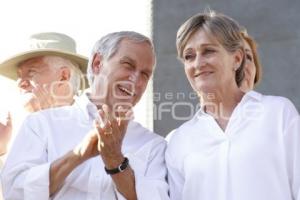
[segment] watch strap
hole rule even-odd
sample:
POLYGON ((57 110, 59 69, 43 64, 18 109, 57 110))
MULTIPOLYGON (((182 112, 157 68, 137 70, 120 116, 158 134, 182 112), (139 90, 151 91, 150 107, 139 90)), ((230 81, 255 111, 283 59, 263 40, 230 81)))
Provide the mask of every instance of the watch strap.
POLYGON ((111 169, 107 169, 105 166, 104 168, 107 174, 111 175, 116 174, 122 172, 128 167, 129 163, 129 161, 127 157, 124 157, 124 159, 122 163, 116 168, 111 169))

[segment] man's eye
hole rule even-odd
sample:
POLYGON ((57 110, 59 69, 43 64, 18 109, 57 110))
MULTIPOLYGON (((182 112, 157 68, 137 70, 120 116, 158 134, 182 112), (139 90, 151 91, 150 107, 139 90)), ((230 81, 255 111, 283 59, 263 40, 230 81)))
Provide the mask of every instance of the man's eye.
POLYGON ((149 79, 150 77, 150 75, 148 73, 144 72, 143 73, 144 78, 149 79))
POLYGON ((125 61, 121 63, 123 64, 123 65, 129 68, 132 68, 134 66, 129 62, 125 61))
POLYGON ((36 73, 34 72, 29 72, 28 75, 29 78, 33 78, 31 77, 35 76, 36 73))

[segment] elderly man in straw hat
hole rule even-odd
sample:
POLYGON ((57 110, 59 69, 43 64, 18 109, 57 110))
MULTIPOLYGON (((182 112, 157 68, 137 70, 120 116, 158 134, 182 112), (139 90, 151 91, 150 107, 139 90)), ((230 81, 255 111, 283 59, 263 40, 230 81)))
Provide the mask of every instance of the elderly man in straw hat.
MULTIPOLYGON (((83 89, 86 83, 81 84, 81 80, 83 80, 81 71, 86 72, 87 58, 76 53, 76 43, 72 38, 64 34, 52 32, 34 34, 30 38, 30 50, 16 55, 6 60, 0 64, 0 75, 7 77, 18 82, 22 99, 24 99, 24 107, 27 111, 32 112, 52 107, 68 105, 72 104, 74 96, 80 88, 83 89)), ((11 136, 12 126, 10 115, 8 116, 7 123, 5 124, 0 123, 1 138, 0 147, 0 155, 4 156, 7 150, 7 145, 11 136)))
POLYGON ((95 45, 89 60, 88 71, 88 77, 92 92, 79 96, 73 105, 52 109, 45 110, 32 115, 27 119, 17 137, 4 168, 2 176, 3 180, 3 190, 6 199, 55 200, 114 200, 118 199, 139 200, 154 200, 168 199, 168 186, 165 180, 166 170, 164 160, 165 140, 160 136, 143 127, 138 123, 129 119, 132 107, 139 101, 154 70, 155 60, 154 48, 150 39, 138 33, 122 31, 108 34, 99 40, 95 45), (66 116, 70 117, 59 118, 56 116, 66 116))
MULTIPOLYGON (((0 64, 0 75, 17 81, 23 101, 25 109, 30 112, 33 112, 51 107, 70 105, 73 101, 73 96, 77 93, 79 89, 84 89, 86 85, 82 72, 86 72, 87 62, 87 58, 76 53, 76 43, 72 38, 64 34, 52 32, 33 34, 30 38, 30 50, 16 55, 6 60, 0 64)), ((6 125, 0 123, 0 130, 3 132, 10 132, 11 120, 9 115, 6 125)), ((5 152, 0 152, 1 155, 5 152)))
POLYGON ((76 43, 72 38, 64 34, 52 32, 49 33, 43 33, 35 34, 30 37, 31 46, 31 50, 16 55, 6 60, 0 64, 0 74, 8 78, 18 81, 18 85, 21 90, 21 93, 29 97, 25 103, 25 106, 28 111, 32 112, 53 106, 69 104, 73 97, 81 87, 82 72, 86 72, 87 58, 76 53, 76 43))

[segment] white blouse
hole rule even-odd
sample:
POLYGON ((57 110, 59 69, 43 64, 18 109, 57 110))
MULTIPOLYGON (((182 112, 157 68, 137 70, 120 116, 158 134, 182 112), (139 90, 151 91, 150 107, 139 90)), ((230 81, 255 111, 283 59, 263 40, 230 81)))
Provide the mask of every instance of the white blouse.
POLYGON ((212 116, 208 115, 201 110, 190 120, 178 128, 169 138, 169 142, 165 156, 167 165, 171 199, 176 200, 182 199, 187 200, 300 200, 300 123, 299 114, 291 102, 287 99, 282 97, 265 96, 253 91, 249 91, 242 99, 235 109, 230 119, 225 132, 221 129, 212 116))
MULTIPOLYGON (((50 199, 57 200, 104 200, 125 199, 117 190, 111 177, 104 172, 104 165, 99 155, 90 159, 73 170, 60 189, 53 197, 49 198, 49 169, 52 162, 64 155, 78 144, 93 126, 93 121, 97 112, 95 105, 91 103, 85 95, 76 100, 74 105, 40 111, 29 116, 24 122, 9 154, 3 169, 2 174, 3 191, 5 199, 10 200, 46 200, 50 199)), ((162 137, 157 135, 135 122, 131 121, 128 126, 126 134, 123 141, 122 151, 128 158, 135 175, 136 190, 138 198, 142 200, 163 199, 168 199, 168 186, 165 180, 166 174, 166 169, 164 158, 166 143, 162 137)))
MULTIPOLYGON (((1 173, 4 161, 4 156, 0 156, 0 171, 1 173)), ((3 200, 2 191, 2 184, 0 179, 0 200, 3 200)))

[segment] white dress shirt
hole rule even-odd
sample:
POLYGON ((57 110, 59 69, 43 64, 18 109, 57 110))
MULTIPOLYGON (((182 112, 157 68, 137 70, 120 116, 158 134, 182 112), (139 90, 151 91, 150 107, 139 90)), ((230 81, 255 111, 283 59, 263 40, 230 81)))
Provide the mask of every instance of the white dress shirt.
MULTIPOLYGON (((90 102, 85 94, 75 101, 74 105, 44 110, 33 114, 27 117, 13 145, 3 169, 2 174, 3 191, 5 199, 10 200, 46 200, 50 199, 57 200, 104 200, 125 199, 117 190, 111 177, 104 172, 104 165, 100 156, 90 159, 73 170, 69 176, 65 180, 63 185, 55 195, 49 198, 49 171, 51 163, 64 155, 75 147, 93 127, 93 122, 97 112, 96 106, 90 102)), ((130 165, 134 172, 136 188, 138 199, 144 200, 161 199, 168 199, 168 186, 165 181, 166 173, 166 169, 164 158, 166 143, 163 138, 143 127, 139 124, 131 121, 129 125, 123 141, 122 150, 123 154, 128 157, 130 165)))
MULTIPOLYGON (((0 174, 1 172, 3 167, 4 159, 5 161, 4 156, 0 156, 0 174)), ((0 179, 0 200, 3 200, 2 189, 2 184, 0 179)))
POLYGON ((293 105, 288 99, 281 97, 265 96, 251 90, 249 93, 245 94, 241 101, 234 110, 225 131, 220 128, 213 117, 201 110, 190 120, 178 128, 170 137, 168 147, 166 151, 166 161, 167 165, 171 199, 176 200, 182 199, 187 200, 300 200, 300 127, 299 114, 293 105))

